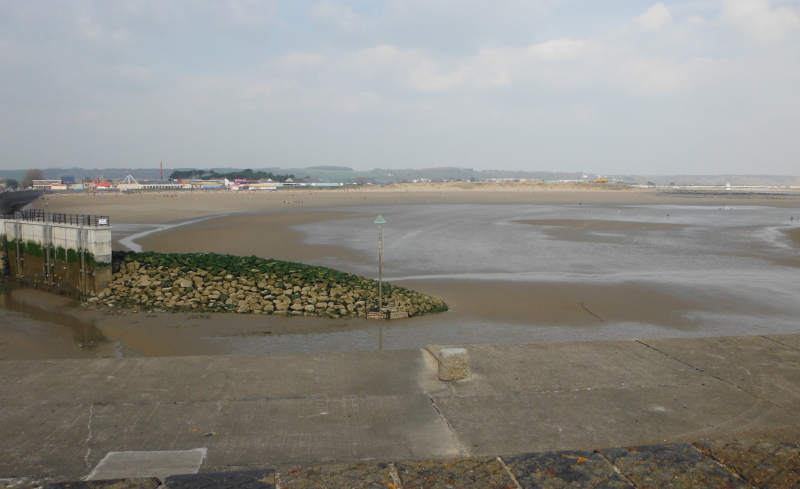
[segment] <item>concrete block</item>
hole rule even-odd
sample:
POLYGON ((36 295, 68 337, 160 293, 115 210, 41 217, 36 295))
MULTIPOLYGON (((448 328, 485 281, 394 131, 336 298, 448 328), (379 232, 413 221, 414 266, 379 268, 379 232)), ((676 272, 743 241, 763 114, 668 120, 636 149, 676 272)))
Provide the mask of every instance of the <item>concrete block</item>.
POLYGON ((437 359, 438 363, 438 376, 441 381, 448 381, 461 380, 467 378, 470 374, 470 370, 468 358, 468 351, 464 348, 443 348, 438 351, 437 359))

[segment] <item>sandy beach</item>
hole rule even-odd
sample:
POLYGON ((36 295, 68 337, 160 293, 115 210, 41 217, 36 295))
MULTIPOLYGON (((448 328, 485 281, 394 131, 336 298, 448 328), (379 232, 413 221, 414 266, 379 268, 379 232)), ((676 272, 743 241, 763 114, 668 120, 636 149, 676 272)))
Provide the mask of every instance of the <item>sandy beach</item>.
POLYGON ((577 184, 527 183, 496 183, 478 184, 456 182, 452 183, 400 184, 384 186, 346 187, 339 189, 320 189, 304 188, 242 193, 219 191, 166 192, 146 192, 131 194, 97 192, 93 194, 50 194, 35 207, 51 212, 110 215, 113 224, 136 224, 169 223, 229 213, 268 212, 293 212, 318 208, 365 206, 442 204, 477 204, 481 205, 536 204, 569 205, 581 203, 585 205, 685 205, 719 206, 746 205, 779 207, 796 209, 800 207, 800 194, 766 196, 758 194, 747 197, 741 195, 723 196, 716 194, 670 194, 654 189, 577 184))
MULTIPOLYGON (((413 338, 444 339, 457 323, 472 340, 481 340, 486 325, 496 324, 486 332, 486 342, 563 339, 714 334, 703 329, 708 317, 782 317, 795 313, 788 304, 770 304, 768 287, 734 297, 734 291, 716 283, 692 286, 690 279, 672 280, 661 269, 626 278, 608 279, 620 266, 611 264, 618 258, 596 258, 608 268, 593 265, 593 249, 629 249, 649 240, 664 242, 702 235, 698 219, 672 209, 723 213, 723 209, 755 209, 781 216, 800 215, 800 195, 708 196, 667 195, 651 189, 621 189, 572 184, 473 184, 453 183, 321 190, 303 189, 268 192, 168 192, 129 194, 51 194, 34 204, 49 212, 108 215, 114 228, 115 249, 124 249, 119 240, 136 233, 153 231, 134 242, 143 249, 164 252, 212 252, 256 256, 324 265, 369 276, 374 265, 371 251, 374 215, 384 213, 406 231, 389 251, 406 261, 389 265, 385 275, 397 277, 398 284, 444 299, 455 312, 377 325, 374 321, 251 316, 129 313, 110 315, 85 310, 63 298, 29 290, 16 290, 6 293, 4 314, 18 326, 0 331, 0 358, 55 358, 97 356, 161 356, 318 349, 364 349, 418 347, 413 338), (464 247, 464 263, 477 262, 470 276, 461 276, 436 259, 442 252, 431 236, 443 231, 436 222, 451 212, 457 222, 475 214, 474 232, 491 237, 501 231, 526 242, 534 236, 547 246, 578 246, 590 253, 570 269, 537 268, 538 278, 519 278, 506 268, 503 248, 514 241, 498 241, 498 253, 464 247), (30 304, 41 304, 40 310, 59 311, 72 320, 54 336, 51 317, 32 318, 30 304), (75 336, 79 330, 102 337, 94 344, 79 343, 75 336), (418 254, 434 261, 427 264, 412 259, 414 246, 422 246, 418 254), (656 209, 657 217, 635 217, 637 209, 656 209), (513 219, 514 213, 546 212, 542 217, 513 219), (353 234, 368 234, 368 244, 351 243, 353 234), (415 241, 417 232, 427 236, 428 241, 415 241), (35 333, 23 330, 37 320, 35 333), (405 216, 413 216, 415 223, 404 223, 405 216), (508 208, 509 221, 500 218, 508 208)), ((756 260, 774 264, 776 276, 800 266, 796 251, 800 245, 800 229, 787 225, 776 228, 794 248, 794 254, 746 245, 719 249, 719 255, 732 260, 723 270, 756 260)), ((753 223, 735 223, 736 230, 756 229, 753 223)), ((720 244, 728 239, 729 228, 720 228, 720 244)))

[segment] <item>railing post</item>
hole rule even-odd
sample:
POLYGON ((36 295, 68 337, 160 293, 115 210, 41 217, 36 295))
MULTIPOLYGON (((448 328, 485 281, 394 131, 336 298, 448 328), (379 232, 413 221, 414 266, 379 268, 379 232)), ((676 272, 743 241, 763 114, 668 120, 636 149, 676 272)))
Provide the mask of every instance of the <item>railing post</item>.
POLYGON ((22 279, 23 275, 23 269, 22 271, 23 264, 22 249, 21 228, 21 224, 18 220, 15 223, 15 235, 16 255, 15 259, 17 267, 17 277, 22 279))
POLYGON ((60 213, 48 213, 42 210, 32 209, 28 210, 9 212, 0 212, 0 218, 24 221, 42 222, 99 227, 100 226, 109 226, 109 216, 88 215, 60 213))

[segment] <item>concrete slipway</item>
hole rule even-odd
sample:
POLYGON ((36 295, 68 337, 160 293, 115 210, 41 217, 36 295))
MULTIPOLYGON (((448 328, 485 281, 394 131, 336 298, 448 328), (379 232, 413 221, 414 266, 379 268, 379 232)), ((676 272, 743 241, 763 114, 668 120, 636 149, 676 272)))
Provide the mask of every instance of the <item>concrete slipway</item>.
MULTIPOLYGON (((729 440, 763 438, 779 441, 796 441, 800 432, 800 335, 578 342, 513 345, 467 345, 472 375, 466 380, 446 383, 438 380, 436 359, 424 350, 248 356, 225 356, 0 362, 0 478, 77 480, 86 478, 110 452, 141 451, 184 451, 205 449, 199 462, 201 472, 256 469, 286 463, 373 460, 394 461, 516 454, 546 450, 575 450, 721 439, 729 440)), ((138 476, 157 475, 140 466, 138 476)))

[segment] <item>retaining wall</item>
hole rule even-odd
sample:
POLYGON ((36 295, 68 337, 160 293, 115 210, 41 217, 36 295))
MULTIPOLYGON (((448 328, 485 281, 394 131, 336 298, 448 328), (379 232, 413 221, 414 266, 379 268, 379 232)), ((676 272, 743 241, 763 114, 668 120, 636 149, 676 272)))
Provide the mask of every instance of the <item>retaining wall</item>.
POLYGON ((7 267, 7 274, 25 283, 52 288, 70 293, 85 294, 95 294, 103 289, 112 280, 111 231, 110 226, 93 226, 47 222, 34 222, 16 219, 0 219, 0 237, 6 257, 7 267))
POLYGON ((23 207, 39 197, 44 193, 40 190, 25 190, 21 191, 10 191, 0 192, 0 211, 5 213, 14 211, 23 207))

